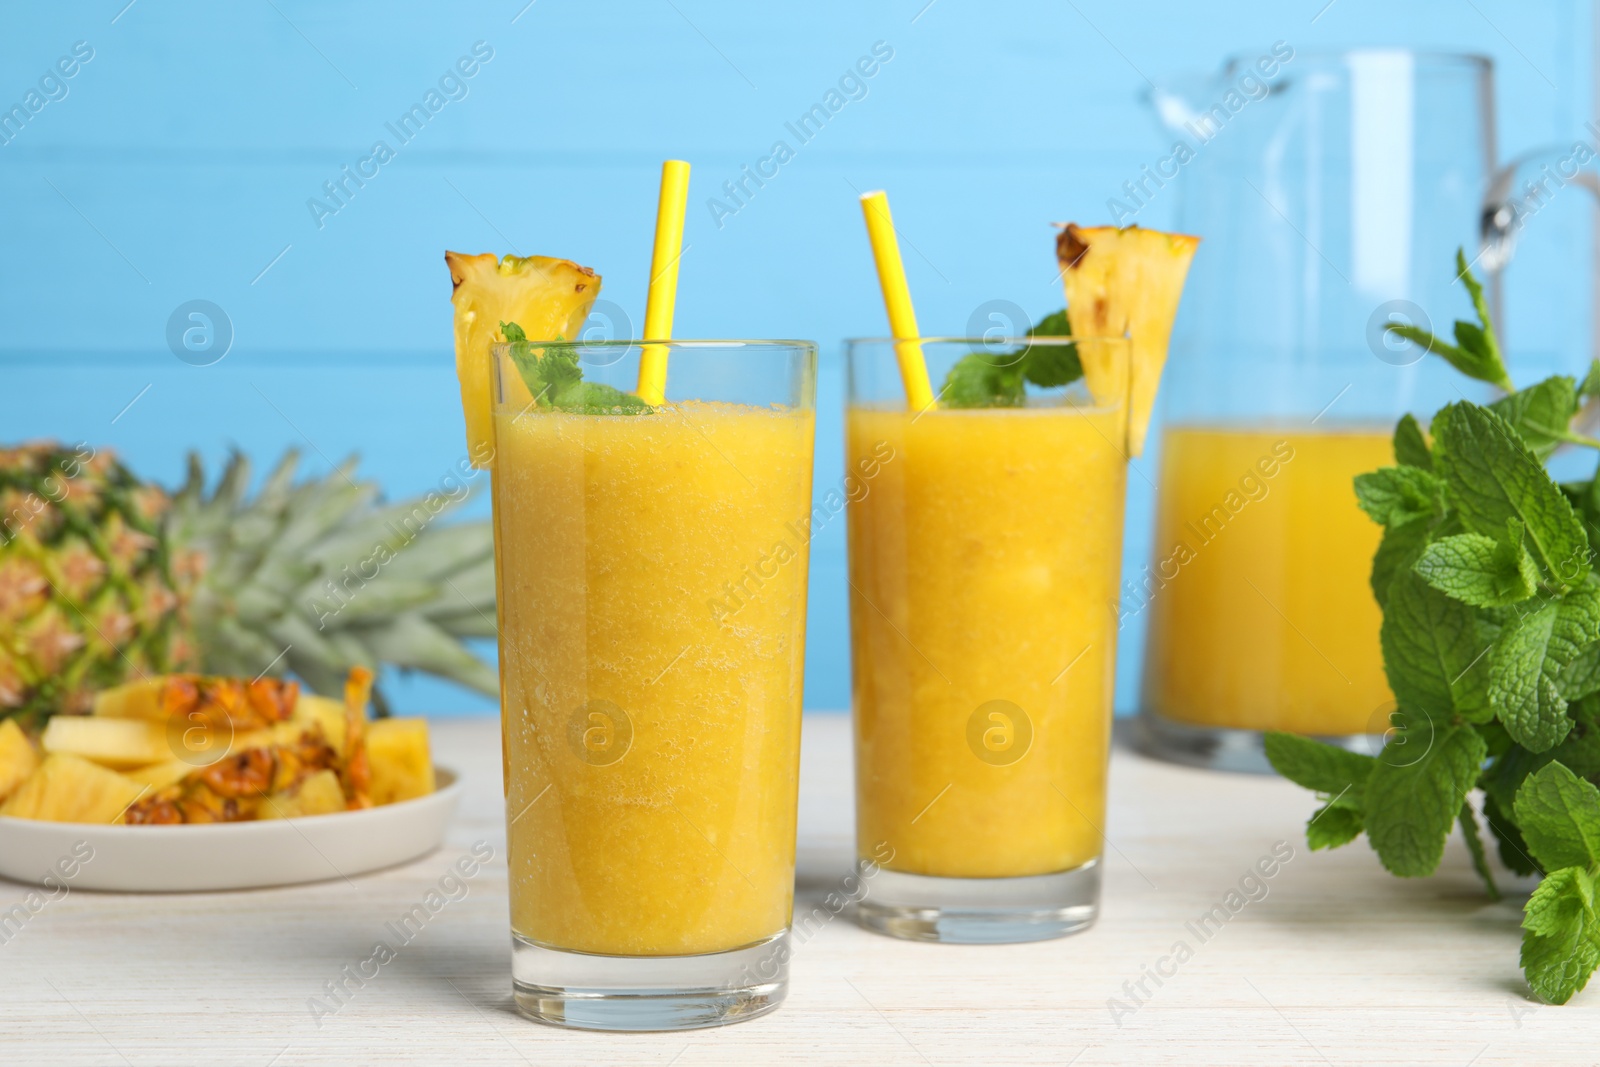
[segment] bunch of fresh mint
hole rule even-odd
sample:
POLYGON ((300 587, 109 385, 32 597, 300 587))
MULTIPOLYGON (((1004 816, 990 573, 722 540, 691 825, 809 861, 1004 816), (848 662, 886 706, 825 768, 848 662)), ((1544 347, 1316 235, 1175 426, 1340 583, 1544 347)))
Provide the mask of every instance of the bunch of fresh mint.
POLYGON ((638 396, 624 392, 606 384, 584 381, 577 351, 566 347, 551 348, 546 343, 529 341, 523 328, 516 323, 501 322, 499 330, 509 345, 509 353, 534 400, 535 406, 574 413, 635 415, 650 413, 654 409, 638 396))
MULTIPOLYGON (((1052 344, 1048 345, 1027 345, 1007 353, 969 352, 952 366, 939 393, 939 402, 952 408, 1019 407, 1024 405, 1026 383, 1047 389, 1064 386, 1082 377, 1083 372, 1075 345, 1052 344)), ((1071 329, 1066 310, 1061 310, 1047 316, 1029 330, 1029 337, 1070 337, 1071 329)))
POLYGON ((1499 899, 1468 794, 1479 788, 1485 818, 1509 870, 1544 876, 1525 906, 1521 963, 1530 988, 1545 1001, 1562 1004, 1583 988, 1600 961, 1600 756, 1600 585, 1591 544, 1600 544, 1600 479, 1558 485, 1543 464, 1562 442, 1600 448, 1570 427, 1585 399, 1600 395, 1600 360, 1582 383, 1559 375, 1517 392, 1503 362, 1480 286, 1459 251, 1456 265, 1480 322, 1455 322, 1455 346, 1411 326, 1391 325, 1392 332, 1442 357, 1468 376, 1500 386, 1509 394, 1486 406, 1461 401, 1444 407, 1431 421, 1431 446, 1414 417, 1402 417, 1393 435, 1396 464, 1355 478, 1358 503, 1385 531, 1370 574, 1372 590, 1383 610, 1381 642, 1385 671, 1397 704, 1384 747, 1376 758, 1282 732, 1266 736, 1266 755, 1282 775, 1323 795, 1325 803, 1307 824, 1307 841, 1312 849, 1338 847, 1365 833, 1384 866, 1399 877, 1425 876, 1436 870, 1452 827, 1458 823, 1491 899, 1499 899))

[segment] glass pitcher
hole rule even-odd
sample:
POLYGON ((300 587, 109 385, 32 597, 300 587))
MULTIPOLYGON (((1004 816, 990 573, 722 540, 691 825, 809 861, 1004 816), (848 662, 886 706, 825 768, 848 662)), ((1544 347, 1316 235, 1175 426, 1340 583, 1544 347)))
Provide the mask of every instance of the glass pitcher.
POLYGON ((1384 332, 1386 322, 1408 322, 1448 337, 1453 318, 1471 316, 1453 264, 1459 247, 1486 282, 1498 321, 1498 279, 1518 230, 1560 186, 1538 190, 1536 179, 1558 171, 1562 184, 1593 185, 1580 168, 1595 156, 1586 144, 1542 151, 1495 172, 1492 63, 1486 57, 1393 50, 1301 53, 1282 45, 1228 61, 1219 75, 1158 87, 1149 99, 1178 142, 1110 207, 1123 226, 1159 197, 1176 195, 1177 229, 1206 239, 1193 265, 1163 385, 1164 422, 1153 560, 1122 597, 1122 616, 1143 616, 1148 636, 1136 738, 1149 754, 1202 766, 1265 771, 1261 731, 1279 729, 1314 735, 1363 751, 1377 751, 1396 705, 1385 681, 1379 642, 1380 612, 1367 583, 1381 531, 1355 506, 1354 475, 1393 463, 1390 438, 1397 417, 1409 411, 1424 419, 1451 399, 1489 400, 1490 390, 1384 332))

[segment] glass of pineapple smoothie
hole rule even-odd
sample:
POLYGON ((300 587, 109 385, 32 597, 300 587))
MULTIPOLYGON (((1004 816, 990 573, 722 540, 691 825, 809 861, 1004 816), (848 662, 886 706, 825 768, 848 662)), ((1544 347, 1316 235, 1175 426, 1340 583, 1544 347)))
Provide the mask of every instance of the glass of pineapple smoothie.
MULTIPOLYGON (((1030 340, 924 339, 919 343, 941 401, 935 409, 908 409, 892 340, 848 341, 847 464, 862 486, 848 512, 858 855, 880 867, 858 916, 869 929, 909 939, 960 942, 1009 942, 1058 937, 1091 924, 1098 908, 1117 628, 1114 609, 1121 558, 1126 471, 1128 341, 1122 339, 1035 338, 1030 340), (1017 364, 1028 354, 1057 368, 1089 365, 1095 393, 1080 378, 1047 390, 1025 385, 1017 364)), ((1029 374, 1059 383, 1076 373, 1029 374)))
POLYGON ((666 402, 652 408, 632 394, 644 346, 634 342, 501 344, 494 347, 494 482, 515 1000, 522 1010, 543 1021, 594 1029, 663 1030, 723 1024, 772 1010, 785 996, 793 884, 814 417, 815 346, 801 341, 670 341, 666 402))

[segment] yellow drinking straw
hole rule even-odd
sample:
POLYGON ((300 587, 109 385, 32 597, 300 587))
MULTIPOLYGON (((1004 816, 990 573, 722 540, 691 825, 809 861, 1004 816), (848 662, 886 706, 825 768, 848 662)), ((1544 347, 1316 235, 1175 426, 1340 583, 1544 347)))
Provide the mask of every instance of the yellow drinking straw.
MULTIPOLYGON (((652 340, 666 340, 672 337, 674 309, 688 192, 690 164, 679 160, 668 160, 663 163, 643 337, 652 340)), ((646 345, 641 355, 637 394, 648 404, 661 405, 664 401, 668 355, 667 345, 646 345)))
POLYGON ((904 342, 896 345, 897 358, 909 406, 920 411, 935 407, 935 400, 921 347, 917 341, 919 333, 886 194, 881 190, 861 194, 861 204, 893 337, 904 342))

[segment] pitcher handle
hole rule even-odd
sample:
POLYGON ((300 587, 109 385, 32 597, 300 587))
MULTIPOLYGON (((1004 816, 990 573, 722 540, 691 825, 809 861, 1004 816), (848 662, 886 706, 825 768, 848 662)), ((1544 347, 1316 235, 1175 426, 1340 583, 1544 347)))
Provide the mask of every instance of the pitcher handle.
POLYGON ((1513 255, 1517 233, 1562 190, 1571 184, 1585 188, 1600 202, 1600 174, 1583 168, 1585 164, 1600 158, 1600 153, 1583 141, 1564 146, 1544 146, 1530 151, 1512 160, 1493 173, 1487 188, 1482 209, 1480 231, 1481 246, 1479 259, 1487 271, 1497 273, 1509 263, 1513 255))

